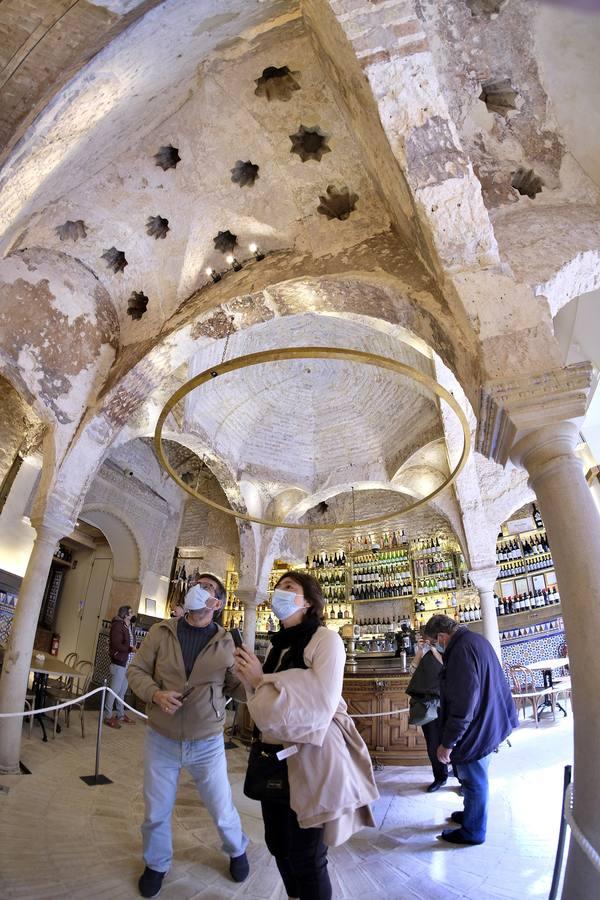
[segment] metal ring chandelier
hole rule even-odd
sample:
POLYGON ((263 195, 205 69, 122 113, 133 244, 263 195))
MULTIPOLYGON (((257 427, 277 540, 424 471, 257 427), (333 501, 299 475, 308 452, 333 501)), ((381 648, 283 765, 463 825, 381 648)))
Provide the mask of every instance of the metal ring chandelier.
POLYGON ((219 363, 194 377, 179 388, 169 399, 160 413, 155 429, 154 442, 157 455, 162 466, 181 489, 195 499, 237 519, 277 528, 331 531, 342 528, 353 529, 385 522, 427 504, 452 484, 466 463, 470 448, 470 428, 466 415, 452 394, 431 377, 410 366, 393 359, 362 351, 328 347, 294 347, 257 352, 219 363), (331 524, 293 523, 272 520, 236 511, 214 501, 186 484, 169 463, 162 444, 162 430, 166 419, 176 404, 198 387, 222 375, 238 370, 268 363, 295 359, 334 359, 373 366, 412 379, 446 402, 456 415, 461 425, 463 434, 463 448, 457 464, 440 486, 424 497, 395 512, 390 512, 359 520, 331 524))

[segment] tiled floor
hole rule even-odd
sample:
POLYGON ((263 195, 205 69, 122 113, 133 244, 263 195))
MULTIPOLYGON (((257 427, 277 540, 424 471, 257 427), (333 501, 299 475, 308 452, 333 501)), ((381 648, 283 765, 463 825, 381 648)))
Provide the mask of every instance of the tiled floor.
MULTIPOLYGON (((561 799, 563 766, 572 759, 572 717, 552 722, 551 716, 537 729, 528 722, 513 735, 511 749, 505 745, 491 765, 492 804, 488 840, 483 846, 462 848, 443 844, 435 839, 450 812, 462 806, 453 786, 428 796, 422 789, 430 780, 429 769, 389 767, 377 774, 381 795, 375 811, 378 828, 365 830, 343 846, 329 852, 335 900, 451 900, 458 897, 485 900, 547 897, 554 859, 561 799)), ((120 900, 138 897, 136 882, 141 870, 139 825, 142 819, 142 723, 104 733, 101 771, 114 781, 108 786, 87 787, 78 777, 94 772, 94 713, 88 714, 89 735, 83 741, 76 726, 43 745, 36 726, 32 738, 23 740, 23 760, 33 773, 27 776, 0 778, 9 793, 0 792, 0 898, 68 898, 120 900)), ((259 806, 241 793, 246 751, 241 747, 228 753, 234 796, 250 838, 251 877, 242 885, 234 885, 228 878, 227 865, 209 817, 201 807, 188 776, 182 777, 173 821, 175 860, 160 896, 166 900, 228 900, 282 900, 286 897, 273 861, 263 843, 259 806)))

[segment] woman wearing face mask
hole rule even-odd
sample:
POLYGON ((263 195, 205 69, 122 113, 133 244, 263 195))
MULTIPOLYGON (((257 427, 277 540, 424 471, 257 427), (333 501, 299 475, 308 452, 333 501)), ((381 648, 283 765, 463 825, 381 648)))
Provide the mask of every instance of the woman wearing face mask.
POLYGON ((414 658, 410 666, 410 672, 414 675, 405 690, 411 699, 411 711, 409 715, 409 724, 420 724, 425 738, 428 756, 431 763, 434 781, 425 789, 430 793, 436 791, 446 783, 448 776, 448 766, 437 759, 437 749, 440 743, 440 735, 439 720, 436 712, 435 717, 424 723, 414 721, 413 714, 415 709, 422 711, 424 702, 434 704, 439 708, 440 686, 440 676, 443 668, 442 649, 438 644, 433 645, 426 639, 421 637, 418 642, 414 658))
POLYGON ((244 646, 236 650, 235 671, 246 687, 249 711, 267 750, 278 744, 286 753, 289 797, 277 799, 261 798, 266 844, 275 859, 289 897, 301 900, 330 900, 332 893, 327 867, 327 847, 343 843, 357 830, 374 824, 369 805, 378 795, 367 749, 348 714, 341 694, 346 653, 339 634, 323 626, 323 598, 319 582, 305 573, 288 572, 278 581, 272 596, 272 611, 282 624, 280 630, 271 635, 272 647, 262 667, 257 657, 244 646))

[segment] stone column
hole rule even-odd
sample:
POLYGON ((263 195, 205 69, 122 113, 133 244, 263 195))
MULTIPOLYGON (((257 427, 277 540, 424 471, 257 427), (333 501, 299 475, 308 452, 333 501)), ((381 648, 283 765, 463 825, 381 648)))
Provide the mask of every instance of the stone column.
MULTIPOLYGON (((21 587, 0 681, 0 712, 11 712, 23 710, 37 623, 53 555, 59 540, 73 529, 74 521, 54 519, 50 521, 33 521, 37 534, 24 578, 21 587)), ((22 727, 22 718, 0 719, 0 773, 18 773, 22 727)))
MULTIPOLYGON (((573 688, 572 702, 575 721, 574 770, 575 793, 574 815, 579 827, 600 854, 600 767, 596 751, 600 744, 600 655, 598 649, 600 630, 600 517, 584 477, 581 460, 573 453, 579 439, 578 429, 571 421, 547 425, 527 434, 516 443, 511 454, 513 461, 522 464, 529 474, 531 487, 535 492, 551 546, 560 592, 568 646, 573 688)), ((600 895, 600 875, 580 850, 575 840, 571 839, 563 896, 569 900, 583 900, 600 895)))
POLYGON ((238 588, 236 591, 237 598, 242 602, 244 615, 244 625, 243 634, 244 642, 250 649, 254 650, 256 632, 257 614, 257 606, 266 600, 266 594, 255 589, 242 589, 238 588))
POLYGON ((469 577, 479 593, 482 617, 483 633, 486 638, 492 645, 501 663, 502 662, 499 631, 494 598, 494 585, 498 575, 498 568, 494 565, 469 571, 469 577))

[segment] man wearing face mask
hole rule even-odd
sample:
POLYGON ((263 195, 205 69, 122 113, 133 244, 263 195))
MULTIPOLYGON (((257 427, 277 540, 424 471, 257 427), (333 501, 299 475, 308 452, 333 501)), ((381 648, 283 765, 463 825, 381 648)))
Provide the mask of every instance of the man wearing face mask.
POLYGON ((185 615, 153 625, 128 669, 128 680, 133 691, 148 704, 148 728, 146 736, 144 780, 145 818, 142 829, 145 870, 138 882, 142 897, 157 897, 172 860, 171 818, 181 768, 185 767, 192 775, 203 803, 211 815, 221 838, 223 849, 230 858, 230 875, 235 882, 242 882, 248 876, 249 867, 245 851, 248 843, 232 800, 224 746, 225 701, 224 692, 241 699, 245 696, 244 689, 232 670, 234 659, 234 644, 230 634, 213 621, 223 607, 225 590, 220 580, 210 573, 197 576, 196 583, 185 596, 185 615))
POLYGON ((440 744, 437 750, 437 759, 444 764, 453 763, 463 789, 464 809, 453 813, 450 818, 460 828, 444 830, 438 838, 453 844, 465 845, 482 844, 486 836, 488 801, 488 771, 491 755, 519 723, 508 683, 492 645, 483 637, 445 615, 439 614, 429 619, 423 630, 424 636, 443 650, 444 663, 441 675, 440 744))

